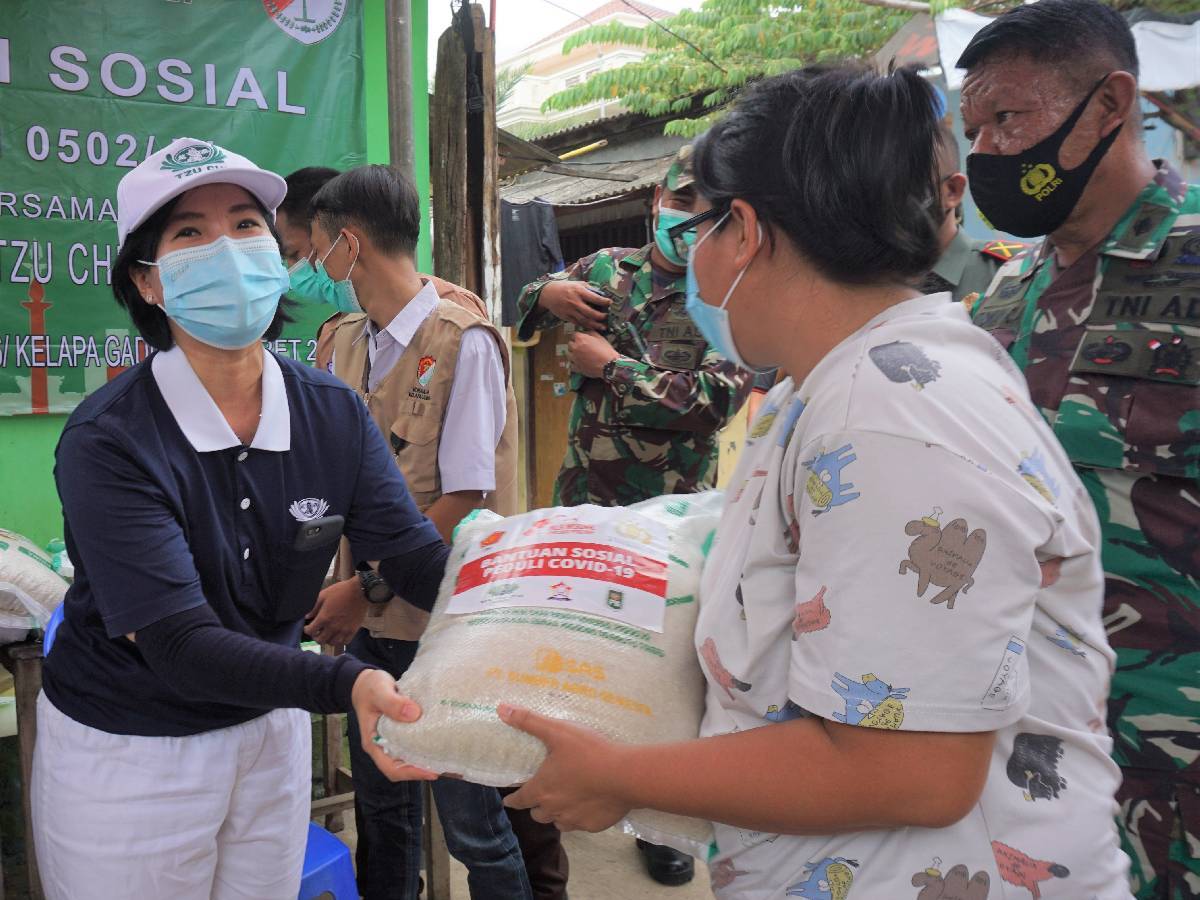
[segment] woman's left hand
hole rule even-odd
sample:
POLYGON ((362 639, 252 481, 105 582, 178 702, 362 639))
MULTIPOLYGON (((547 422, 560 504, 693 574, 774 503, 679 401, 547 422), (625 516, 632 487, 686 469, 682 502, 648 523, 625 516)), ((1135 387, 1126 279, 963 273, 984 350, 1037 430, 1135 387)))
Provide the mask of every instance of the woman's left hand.
POLYGON ((415 702, 399 693, 395 679, 382 669, 368 669, 358 674, 352 689, 352 703, 357 717, 363 748, 383 774, 391 781, 437 780, 437 773, 396 760, 386 754, 374 739, 380 717, 385 715, 397 722, 414 722, 421 716, 421 709, 415 702))
POLYGON ((497 710, 502 721, 542 741, 547 749, 546 759, 532 778, 504 801, 509 808, 530 809, 533 820, 554 824, 562 831, 579 830, 597 832, 612 827, 628 813, 629 807, 620 794, 624 773, 630 771, 628 756, 631 748, 608 740, 594 731, 541 715, 526 709, 502 704, 497 710))

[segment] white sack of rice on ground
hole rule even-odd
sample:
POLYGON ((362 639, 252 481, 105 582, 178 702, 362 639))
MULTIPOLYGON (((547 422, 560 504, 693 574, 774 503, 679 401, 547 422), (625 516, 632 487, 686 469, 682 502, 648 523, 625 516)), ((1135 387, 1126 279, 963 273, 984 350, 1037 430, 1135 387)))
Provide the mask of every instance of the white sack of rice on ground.
POLYGON ((44 627, 53 612, 62 602, 69 585, 63 578, 54 571, 51 559, 31 541, 19 534, 0 528, 0 642, 19 640, 29 629, 44 627))
MULTIPOLYGON (((385 751, 412 764, 499 788, 525 782, 534 774, 546 755, 542 742, 501 722, 495 710, 502 701, 594 729, 614 740, 633 743, 663 743, 697 738, 704 709, 705 682, 693 643, 701 570, 724 502, 720 491, 699 494, 661 496, 624 509, 587 506, 545 509, 503 519, 484 512, 460 526, 433 614, 412 665, 400 680, 400 690, 422 706, 422 718, 408 725, 381 718, 378 731, 385 751)), ((712 835, 710 823, 649 811, 633 811, 625 830, 705 858, 712 835)))

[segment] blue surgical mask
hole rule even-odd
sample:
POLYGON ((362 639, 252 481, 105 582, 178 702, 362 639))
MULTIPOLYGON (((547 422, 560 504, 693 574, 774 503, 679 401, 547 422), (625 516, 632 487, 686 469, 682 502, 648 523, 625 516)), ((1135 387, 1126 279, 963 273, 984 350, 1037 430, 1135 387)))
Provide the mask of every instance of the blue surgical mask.
POLYGON ((696 235, 693 230, 673 240, 668 233, 670 228, 687 220, 693 214, 659 204, 659 214, 654 236, 657 247, 666 259, 675 265, 682 267, 686 266, 688 249, 694 243, 696 235))
MULTIPOLYGON (((728 212, 719 218, 710 230, 690 247, 686 276, 686 296, 685 309, 708 343, 721 355, 741 368, 753 371, 764 371, 747 363, 737 350, 727 309, 730 298, 749 268, 750 262, 738 272, 719 307, 708 304, 701 298, 694 267, 694 262, 699 249, 706 239, 717 230, 728 216, 728 212)), ((762 231, 760 223, 759 237, 761 245, 762 231)))
POLYGON ((344 280, 334 281, 328 274, 324 266, 325 261, 342 238, 344 233, 340 233, 325 255, 315 263, 315 268, 318 279, 328 283, 333 292, 331 302, 339 312, 348 313, 362 312, 363 309, 357 298, 354 286, 350 278, 359 256, 357 251, 344 280))
POLYGON ((280 259, 278 244, 274 237, 266 236, 236 240, 224 235, 207 245, 183 249, 164 254, 156 263, 144 263, 159 267, 165 314, 196 340, 221 349, 240 349, 260 340, 275 316, 281 295, 289 288, 289 279, 280 259))

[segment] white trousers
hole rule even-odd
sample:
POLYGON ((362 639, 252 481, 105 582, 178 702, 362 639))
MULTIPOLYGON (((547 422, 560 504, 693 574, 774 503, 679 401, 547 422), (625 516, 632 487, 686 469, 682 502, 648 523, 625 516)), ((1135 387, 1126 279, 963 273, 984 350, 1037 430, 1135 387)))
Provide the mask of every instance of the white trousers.
POLYGON ((38 865, 47 900, 295 900, 299 891, 311 797, 311 728, 308 714, 299 709, 279 709, 241 725, 185 737, 120 736, 86 726, 64 715, 43 694, 39 695, 31 799, 38 865))

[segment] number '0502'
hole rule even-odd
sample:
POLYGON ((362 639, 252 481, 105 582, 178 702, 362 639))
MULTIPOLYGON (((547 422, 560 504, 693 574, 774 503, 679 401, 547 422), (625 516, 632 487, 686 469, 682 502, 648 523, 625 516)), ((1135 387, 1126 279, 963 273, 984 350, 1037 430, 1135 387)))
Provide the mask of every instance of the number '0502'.
POLYGON ((139 155, 139 140, 132 134, 122 133, 111 139, 102 131, 91 131, 85 135, 76 129, 62 128, 58 130, 56 143, 50 131, 40 125, 33 125, 26 132, 26 148, 30 158, 39 162, 48 160, 52 156, 62 163, 73 164, 87 162, 95 166, 104 166, 110 163, 118 167, 133 168, 154 152, 156 140, 153 135, 146 137, 143 152, 139 155))

